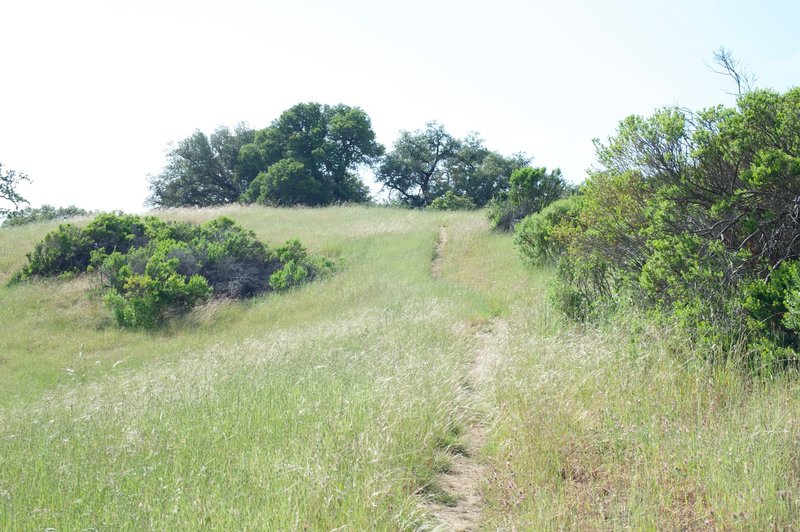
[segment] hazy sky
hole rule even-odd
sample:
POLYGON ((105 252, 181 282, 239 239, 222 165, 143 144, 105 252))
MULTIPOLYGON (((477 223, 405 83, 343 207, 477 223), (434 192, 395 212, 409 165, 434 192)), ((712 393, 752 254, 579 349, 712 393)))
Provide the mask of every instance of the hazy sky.
POLYGON ((611 135, 618 121, 632 113, 646 114, 663 105, 678 104, 692 108, 732 102, 730 81, 709 70, 715 48, 726 45, 758 78, 758 85, 781 90, 800 84, 800 1, 674 0, 670 2, 563 0, 547 2, 407 0, 403 2, 341 1, 73 1, 4 0, 0 5, 0 160, 6 168, 27 173, 34 182, 19 189, 34 205, 49 204, 140 211, 147 192, 147 175, 161 170, 169 143, 184 138, 197 128, 210 133, 215 127, 243 122, 264 128, 284 110, 299 102, 342 103, 363 108, 370 116, 379 140, 390 148, 400 129, 421 129, 427 121, 437 120, 458 137, 477 130, 490 148, 503 153, 528 152, 536 164, 561 168, 570 181, 580 182, 593 159, 592 138, 611 135))

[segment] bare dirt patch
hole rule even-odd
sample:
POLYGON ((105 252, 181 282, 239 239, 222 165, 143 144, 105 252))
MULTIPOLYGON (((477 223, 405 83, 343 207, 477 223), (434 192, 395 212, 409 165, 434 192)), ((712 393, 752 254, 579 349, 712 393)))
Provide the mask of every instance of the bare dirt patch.
POLYGON ((439 522, 438 530, 470 531, 478 530, 484 505, 482 490, 488 471, 486 465, 480 460, 479 453, 485 442, 485 415, 480 415, 480 403, 485 400, 484 391, 495 365, 503 351, 503 347, 508 338, 507 323, 498 319, 475 326, 475 340, 474 357, 470 368, 467 382, 463 385, 460 391, 463 401, 470 409, 470 423, 463 436, 464 442, 463 451, 452 455, 452 466, 448 471, 437 476, 435 482, 453 503, 449 504, 431 504, 430 511, 439 522))

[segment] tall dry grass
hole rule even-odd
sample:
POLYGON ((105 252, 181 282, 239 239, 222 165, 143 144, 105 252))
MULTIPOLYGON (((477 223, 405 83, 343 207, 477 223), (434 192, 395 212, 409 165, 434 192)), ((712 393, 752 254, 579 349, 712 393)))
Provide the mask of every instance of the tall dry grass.
MULTIPOLYGON (((297 236, 313 251, 341 261, 336 276, 291 292, 238 303, 213 303, 154 334, 115 329, 100 301, 86 295, 93 283, 90 277, 0 288, 0 529, 101 528, 413 529, 435 526, 423 502, 446 497, 434 484, 435 473, 448 467, 447 448, 458 448, 463 427, 479 418, 487 425, 487 446, 475 457, 490 473, 484 487, 485 529, 793 528, 798 521, 798 382, 794 373, 758 381, 736 366, 707 365, 677 333, 657 328, 635 315, 613 323, 580 326, 565 320, 547 301, 550 273, 523 268, 508 236, 491 234, 481 213, 433 213, 379 208, 279 209, 232 207, 220 209, 167 211, 163 217, 198 221, 222 214, 232 216, 273 245, 297 236), (492 344, 492 362, 477 404, 463 393, 481 325, 503 324, 504 341, 492 344), (429 275, 434 245, 443 224, 449 233, 437 281, 429 275)), ((24 254, 52 225, 0 230, 0 281, 24 263, 24 254)))

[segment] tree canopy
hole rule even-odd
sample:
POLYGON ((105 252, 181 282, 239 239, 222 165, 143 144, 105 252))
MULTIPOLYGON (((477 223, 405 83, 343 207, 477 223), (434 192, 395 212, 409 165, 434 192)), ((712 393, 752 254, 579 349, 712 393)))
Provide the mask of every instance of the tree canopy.
POLYGON ((27 200, 22 197, 17 190, 18 185, 24 181, 30 181, 26 174, 19 173, 13 170, 3 170, 3 164, 0 162, 0 201, 0 217, 4 216, 18 209, 20 205, 27 204, 27 200), (7 207, 9 203, 13 208, 7 207))
POLYGON ((341 104, 332 106, 312 102, 298 104, 286 111, 268 127, 258 132, 253 142, 241 148, 240 159, 244 177, 251 182, 242 199, 246 201, 282 205, 300 204, 317 205, 339 202, 362 202, 369 198, 368 189, 357 174, 358 168, 373 164, 384 152, 383 146, 376 142, 369 116, 361 109, 341 104))
POLYGON ((208 206, 240 201, 272 205, 325 205, 335 203, 369 201, 369 190, 360 176, 365 169, 374 169, 377 181, 389 192, 390 199, 412 207, 426 207, 449 192, 448 204, 486 206, 490 200, 508 193, 512 172, 528 165, 531 159, 524 154, 505 156, 488 149, 479 134, 473 133, 462 139, 454 138, 437 122, 429 122, 423 130, 401 132, 390 153, 378 142, 369 117, 362 109, 341 104, 331 106, 310 102, 295 105, 285 111, 266 128, 256 131, 241 124, 232 131, 226 127, 220 127, 209 136, 199 130, 176 144, 168 153, 167 163, 161 173, 150 177, 150 196, 146 204, 157 207, 208 206))
POLYGON ((240 166, 239 155, 241 147, 253 141, 256 132, 243 124, 239 124, 233 131, 224 126, 220 127, 209 136, 198 130, 188 137, 182 140, 168 153, 166 165, 160 174, 150 177, 151 196, 147 200, 148 204, 156 207, 207 206, 231 203, 238 200, 249 184, 240 166))
POLYGON ((369 199, 368 189, 357 173, 361 167, 373 164, 384 152, 383 146, 376 142, 370 119, 362 109, 341 104, 332 106, 312 102, 298 104, 287 110, 267 128, 256 131, 241 124, 232 131, 223 125, 209 136, 198 130, 169 151, 167 163, 161 173, 150 177, 151 194, 147 203, 155 207, 208 206, 241 201, 280 205, 320 205, 338 202, 360 202, 369 199))
POLYGON ((482 139, 475 134, 460 140, 447 133, 441 124, 429 122, 424 130, 402 131, 391 152, 387 154, 377 171, 376 179, 400 202, 415 207, 425 207, 451 190, 456 196, 467 198, 477 206, 483 206, 495 195, 508 190, 510 177, 514 170, 527 164, 529 159, 522 154, 506 157, 493 152, 484 146, 482 139))

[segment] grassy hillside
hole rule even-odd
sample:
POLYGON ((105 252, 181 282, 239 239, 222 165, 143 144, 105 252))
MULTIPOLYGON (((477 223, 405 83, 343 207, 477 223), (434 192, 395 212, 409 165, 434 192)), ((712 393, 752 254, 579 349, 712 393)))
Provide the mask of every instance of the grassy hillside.
MULTIPOLYGON (((313 252, 342 261, 336 276, 287 293, 240 303, 213 303, 157 333, 125 332, 113 326, 99 298, 86 296, 94 281, 90 277, 0 288, 0 528, 132 528, 409 529, 436 525, 435 504, 457 502, 441 489, 437 474, 449 468, 473 425, 486 427, 485 446, 469 456, 483 471, 480 520, 485 528, 672 528, 787 527, 798 523, 798 449, 800 397, 794 375, 767 382, 749 380, 735 368, 709 367, 696 362, 683 340, 640 321, 592 328, 566 323, 547 303, 548 272, 525 270, 517 259, 509 237, 489 233, 482 213, 435 213, 375 208, 279 209, 234 208, 166 212, 164 218, 200 221, 226 213, 273 245, 297 236, 313 252), (481 334, 490 325, 503 335, 492 347, 478 390, 472 375, 477 350, 487 348, 481 334), (431 263, 442 226, 447 235, 437 276, 431 276, 431 263)), ((24 255, 51 226, 38 225, 0 231, 0 282, 24 263, 24 255)))

